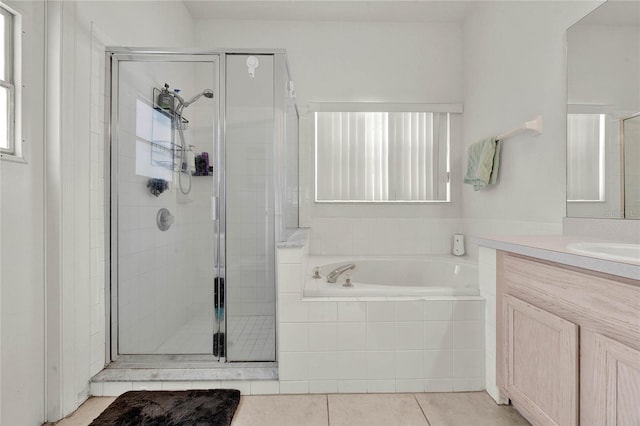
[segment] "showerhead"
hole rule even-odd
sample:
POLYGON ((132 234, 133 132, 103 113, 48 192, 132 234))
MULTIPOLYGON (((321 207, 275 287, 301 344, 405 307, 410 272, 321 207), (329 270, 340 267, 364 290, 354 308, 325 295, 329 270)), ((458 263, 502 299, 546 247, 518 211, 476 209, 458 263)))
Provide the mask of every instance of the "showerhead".
POLYGON ((201 92, 189 100, 185 101, 178 97, 178 99, 182 105, 183 108, 188 106, 193 103, 197 101, 200 97, 205 96, 205 97, 210 99, 214 97, 214 92, 210 89, 206 89, 201 92))

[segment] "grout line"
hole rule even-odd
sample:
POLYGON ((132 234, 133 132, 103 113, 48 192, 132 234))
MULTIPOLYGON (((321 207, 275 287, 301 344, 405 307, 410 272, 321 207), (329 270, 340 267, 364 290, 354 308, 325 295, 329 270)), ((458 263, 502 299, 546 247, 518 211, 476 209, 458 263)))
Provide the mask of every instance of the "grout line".
POLYGON ((414 393, 413 395, 416 402, 429 426, 431 425, 431 423, 428 418, 422 406, 418 400, 416 394, 414 393))
POLYGON ((325 394, 326 401, 327 413, 327 425, 330 426, 331 422, 330 421, 330 415, 328 394, 325 394))

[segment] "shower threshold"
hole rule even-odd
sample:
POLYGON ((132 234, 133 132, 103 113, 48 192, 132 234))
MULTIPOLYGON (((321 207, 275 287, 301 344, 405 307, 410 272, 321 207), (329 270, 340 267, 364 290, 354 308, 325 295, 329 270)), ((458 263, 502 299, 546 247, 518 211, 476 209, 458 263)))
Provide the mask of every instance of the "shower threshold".
POLYGON ((278 362, 219 362, 217 357, 202 355, 120 355, 117 360, 112 362, 91 379, 93 383, 104 382, 169 381, 235 381, 278 380, 278 362))

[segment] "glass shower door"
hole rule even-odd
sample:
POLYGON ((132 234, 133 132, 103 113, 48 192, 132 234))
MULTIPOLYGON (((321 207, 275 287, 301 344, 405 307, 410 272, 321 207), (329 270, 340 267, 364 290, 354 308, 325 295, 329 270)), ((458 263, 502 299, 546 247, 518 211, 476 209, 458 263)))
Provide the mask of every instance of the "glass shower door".
POLYGON ((214 173, 217 160, 215 138, 219 99, 218 74, 218 57, 214 55, 204 56, 173 55, 164 57, 149 55, 112 55, 112 201, 112 255, 115 266, 112 273, 112 314, 117 335, 115 354, 167 354, 222 355, 219 348, 214 348, 213 336, 219 335, 223 319, 221 304, 214 302, 215 284, 219 282, 218 258, 221 252, 218 221, 215 213, 219 182, 214 173))
POLYGON ((225 80, 225 158, 226 174, 226 255, 225 262, 227 282, 226 308, 227 312, 227 361, 275 361, 275 264, 274 151, 274 55, 226 55, 225 80))

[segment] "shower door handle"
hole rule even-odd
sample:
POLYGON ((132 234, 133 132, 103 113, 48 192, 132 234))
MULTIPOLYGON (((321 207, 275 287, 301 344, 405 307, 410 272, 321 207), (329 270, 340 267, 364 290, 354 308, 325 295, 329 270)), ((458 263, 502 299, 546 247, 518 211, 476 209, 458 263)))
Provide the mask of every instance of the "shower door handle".
POLYGON ((211 220, 214 221, 218 219, 217 210, 217 198, 216 196, 212 196, 211 199, 211 220))

